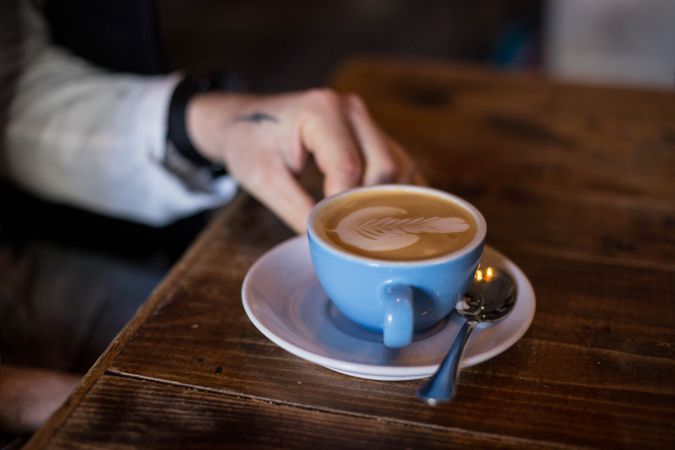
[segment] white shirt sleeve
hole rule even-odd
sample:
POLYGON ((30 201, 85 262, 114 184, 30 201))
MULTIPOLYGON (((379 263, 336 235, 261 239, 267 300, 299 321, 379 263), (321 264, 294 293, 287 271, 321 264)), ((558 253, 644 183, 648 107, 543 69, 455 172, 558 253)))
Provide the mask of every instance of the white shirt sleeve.
POLYGON ((161 165, 165 151, 168 104, 179 75, 152 77, 113 73, 97 68, 59 48, 49 45, 44 25, 31 7, 24 2, 27 37, 22 50, 22 69, 17 91, 12 103, 7 131, 5 167, 8 176, 17 184, 47 199, 80 207, 104 214, 154 225, 163 225, 179 218, 229 201, 237 190, 232 177, 221 177, 210 192, 194 192, 189 190, 182 181, 161 165))

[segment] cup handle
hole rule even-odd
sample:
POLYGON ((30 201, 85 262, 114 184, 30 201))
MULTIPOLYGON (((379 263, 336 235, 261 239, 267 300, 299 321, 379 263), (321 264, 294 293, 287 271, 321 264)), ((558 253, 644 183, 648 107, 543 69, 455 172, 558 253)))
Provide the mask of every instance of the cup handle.
POLYGON ((385 346, 393 348, 398 348, 406 346, 412 341, 413 327, 413 296, 412 289, 406 285, 393 283, 385 284, 382 294, 382 298, 384 303, 384 323, 383 328, 384 342, 385 346))

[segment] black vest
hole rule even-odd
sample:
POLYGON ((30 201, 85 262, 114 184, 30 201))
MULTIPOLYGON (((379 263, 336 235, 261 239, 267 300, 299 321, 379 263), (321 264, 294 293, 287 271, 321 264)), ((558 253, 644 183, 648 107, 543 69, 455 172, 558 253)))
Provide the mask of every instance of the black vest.
POLYGON ((44 0, 41 7, 44 16, 49 25, 53 42, 99 66, 113 70, 141 74, 159 74, 168 72, 159 35, 157 3, 153 0, 44 0))

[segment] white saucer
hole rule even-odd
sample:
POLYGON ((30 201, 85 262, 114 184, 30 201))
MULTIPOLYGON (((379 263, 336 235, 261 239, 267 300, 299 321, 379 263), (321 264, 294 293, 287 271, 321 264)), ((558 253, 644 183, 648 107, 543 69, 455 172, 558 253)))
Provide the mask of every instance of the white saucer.
MULTIPOLYGON (((255 326, 269 339, 292 354, 335 371, 356 377, 380 380, 411 380, 429 376, 434 372, 459 329, 462 320, 454 314, 430 329, 416 334, 414 342, 403 349, 395 350, 384 347, 381 334, 367 331, 343 316, 331 303, 316 279, 311 262, 306 237, 300 236, 285 241, 264 254, 248 271, 242 287, 243 305, 248 316, 255 326)), ((481 265, 492 265, 507 271, 517 283, 517 299, 515 308, 507 317, 498 322, 479 324, 471 336, 462 359, 462 367, 478 364, 506 350, 523 336, 533 319, 535 308, 535 296, 529 280, 516 265, 494 249, 486 245, 481 265)))

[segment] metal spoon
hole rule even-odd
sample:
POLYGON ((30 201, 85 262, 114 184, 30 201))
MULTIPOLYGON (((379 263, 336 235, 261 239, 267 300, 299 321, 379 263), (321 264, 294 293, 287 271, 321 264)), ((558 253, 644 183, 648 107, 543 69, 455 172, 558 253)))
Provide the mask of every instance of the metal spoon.
POLYGON ((448 352, 435 373, 416 393, 417 397, 432 406, 449 401, 453 398, 456 392, 459 375, 461 357, 467 341, 471 333, 477 324, 483 321, 495 321, 504 317, 512 310, 516 300, 516 286, 510 275, 499 269, 490 267, 483 269, 478 268, 468 292, 457 303, 455 309, 457 313, 466 319, 448 352))

